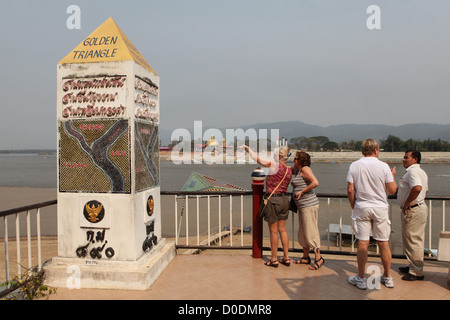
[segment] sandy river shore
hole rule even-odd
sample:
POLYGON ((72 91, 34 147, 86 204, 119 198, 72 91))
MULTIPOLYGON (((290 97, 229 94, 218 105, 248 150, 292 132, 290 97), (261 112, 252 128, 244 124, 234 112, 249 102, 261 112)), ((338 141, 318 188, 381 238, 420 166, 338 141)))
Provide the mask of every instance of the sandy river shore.
MULTIPOLYGON (((361 152, 309 152, 313 162, 349 162, 357 160, 362 157, 361 152)), ((422 163, 450 163, 450 152, 422 152, 422 163)), ((379 158, 381 160, 390 163, 401 163, 405 152, 381 152, 379 158)), ((172 160, 170 151, 160 151, 160 159, 163 161, 170 161, 172 160)), ((291 150, 293 153, 293 157, 295 154, 295 150, 291 150)), ((193 153, 190 159, 194 159, 194 155, 193 153)))
MULTIPOLYGON (((361 152, 311 152, 310 154, 312 158, 316 161, 329 161, 342 162, 353 161, 357 160, 362 157, 361 152)), ((422 159, 422 163, 450 163, 450 152, 421 152, 422 159)), ((381 152, 379 156, 380 160, 390 163, 401 163, 405 152, 381 152)))

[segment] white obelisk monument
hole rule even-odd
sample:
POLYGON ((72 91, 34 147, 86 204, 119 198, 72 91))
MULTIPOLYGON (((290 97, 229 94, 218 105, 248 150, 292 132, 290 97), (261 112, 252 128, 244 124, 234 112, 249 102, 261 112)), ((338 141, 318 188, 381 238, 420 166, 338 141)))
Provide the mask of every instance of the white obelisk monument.
POLYGON ((118 26, 113 19, 109 18, 64 58, 57 65, 58 188, 58 255, 46 266, 47 284, 59 287, 146 289, 151 285, 175 255, 174 245, 161 238, 160 176, 159 164, 159 77, 118 26))

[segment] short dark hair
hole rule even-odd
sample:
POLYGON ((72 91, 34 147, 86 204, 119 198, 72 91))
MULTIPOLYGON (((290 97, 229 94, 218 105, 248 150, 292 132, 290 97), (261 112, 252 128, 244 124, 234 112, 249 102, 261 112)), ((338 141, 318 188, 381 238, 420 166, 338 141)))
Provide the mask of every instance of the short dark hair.
POLYGON ((300 165, 303 166, 308 166, 308 168, 311 164, 311 159, 309 154, 305 152, 301 151, 299 151, 298 153, 297 151, 296 157, 298 160, 300 165))
POLYGON ((420 165, 421 159, 421 155, 420 151, 415 150, 411 149, 410 149, 406 151, 405 150, 405 154, 411 152, 411 154, 412 158, 417 159, 417 163, 419 163, 420 165))

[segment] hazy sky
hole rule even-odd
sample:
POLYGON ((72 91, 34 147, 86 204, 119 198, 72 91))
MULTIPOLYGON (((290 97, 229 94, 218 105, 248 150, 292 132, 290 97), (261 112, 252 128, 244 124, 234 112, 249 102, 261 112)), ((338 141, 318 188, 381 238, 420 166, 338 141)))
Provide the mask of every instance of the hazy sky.
POLYGON ((192 128, 194 120, 203 120, 203 126, 222 128, 265 122, 297 120, 322 126, 350 123, 399 125, 420 122, 450 124, 450 1, 398 0, 394 1, 364 0, 172 0, 84 1, 17 0, 2 2, 0 13, 1 46, 0 51, 0 104, 2 112, 0 119, 0 149, 43 148, 56 148, 56 64, 108 18, 112 17, 160 77, 161 129, 192 128), (68 5, 77 4, 81 10, 81 29, 69 30, 66 25, 68 5), (370 5, 377 5, 381 8, 380 23, 381 29, 369 30, 365 22, 372 14, 365 12, 370 5))

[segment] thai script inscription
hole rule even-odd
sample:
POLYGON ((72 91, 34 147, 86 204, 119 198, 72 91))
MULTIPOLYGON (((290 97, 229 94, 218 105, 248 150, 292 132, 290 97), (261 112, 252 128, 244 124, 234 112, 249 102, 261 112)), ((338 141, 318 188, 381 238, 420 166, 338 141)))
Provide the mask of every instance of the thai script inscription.
POLYGON ((64 94, 62 98, 62 118, 96 118, 101 117, 116 118, 125 116, 126 109, 125 96, 125 92, 126 76, 111 76, 109 77, 93 78, 71 79, 64 80, 62 86, 64 94))
POLYGON ((70 90, 96 89, 103 88, 122 88, 125 84, 126 77, 118 76, 113 77, 109 77, 97 78, 88 79, 68 80, 63 83, 63 91, 66 92, 70 90))
POLYGON ((155 219, 148 224, 146 226, 146 235, 147 235, 143 243, 142 248, 144 252, 146 252, 152 249, 154 245, 156 245, 158 241, 158 239, 156 235, 154 234, 155 228, 154 223, 155 225, 155 219))
POLYGON ((135 80, 135 88, 136 92, 134 101, 136 105, 135 112, 135 117, 141 119, 150 120, 154 122, 158 122, 159 118, 159 113, 157 109, 158 104, 159 88, 153 83, 149 80, 148 82, 136 77, 135 80))
MULTIPOLYGON (((80 246, 76 249, 76 253, 79 258, 85 258, 89 251, 89 256, 93 259, 102 259, 102 253, 105 247, 108 242, 105 238, 105 234, 106 230, 104 229, 97 232, 95 238, 94 237, 95 233, 92 229, 86 232, 87 240, 87 244, 80 246), (94 245, 97 243, 100 243, 100 245, 96 247, 95 246, 90 250, 87 249, 91 244, 94 245)), ((108 247, 104 252, 105 256, 109 259, 115 255, 115 251, 112 247, 108 247)))

